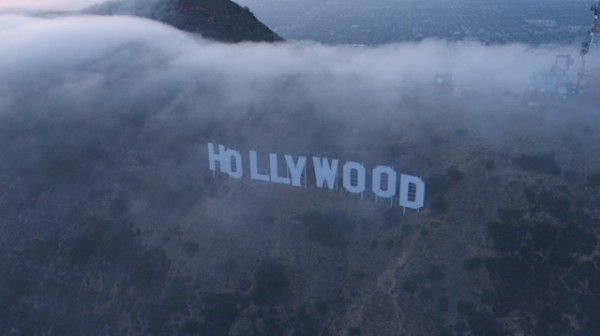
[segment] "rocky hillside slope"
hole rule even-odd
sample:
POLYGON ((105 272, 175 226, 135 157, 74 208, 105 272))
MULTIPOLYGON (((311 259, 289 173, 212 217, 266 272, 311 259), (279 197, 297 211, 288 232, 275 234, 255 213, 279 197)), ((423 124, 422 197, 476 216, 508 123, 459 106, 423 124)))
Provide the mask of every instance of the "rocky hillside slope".
POLYGON ((264 42, 272 42, 281 41, 282 39, 256 18, 249 8, 240 6, 229 0, 178 0, 174 1, 140 1, 136 2, 126 1, 111 1, 94 6, 85 10, 85 12, 104 15, 132 15, 141 16, 166 23, 184 31, 198 33, 209 39, 225 42, 239 42, 243 41, 264 42))
MULTIPOLYGON (((2 155, 0 206, 0 296, 1 300, 0 333, 7 335, 56 334, 83 335, 405 335, 591 335, 600 329, 595 315, 600 307, 600 266, 598 222, 600 218, 600 168, 591 151, 600 140, 594 126, 578 123, 556 124, 541 122, 558 136, 538 135, 527 128, 512 130, 509 146, 502 149, 486 143, 472 121, 456 112, 464 108, 448 102, 438 118, 452 108, 454 120, 405 124, 402 119, 377 126, 385 136, 377 138, 358 133, 352 146, 334 131, 334 138, 319 137, 328 124, 308 114, 297 128, 281 127, 299 120, 293 114, 276 122, 266 113, 251 113, 226 124, 212 123, 175 129, 152 122, 155 112, 115 115, 107 111, 92 125, 78 118, 63 121, 57 130, 49 120, 38 120, 35 133, 31 132, 27 114, 3 117, 0 151, 2 155), (307 189, 213 176, 208 169, 206 142, 216 140, 242 150, 249 141, 256 147, 283 153, 326 153, 339 158, 361 158, 370 163, 385 163, 423 174, 427 187, 427 208, 403 216, 401 209, 386 202, 315 188, 312 175, 307 189), (290 131, 301 145, 287 145, 285 139, 290 131), (90 139, 78 143, 81 134, 96 134, 90 139), (67 129, 75 143, 60 137, 67 129)), ((535 121, 544 115, 524 117, 519 110, 507 119, 535 121)), ((402 106, 408 114, 416 107, 402 106)))

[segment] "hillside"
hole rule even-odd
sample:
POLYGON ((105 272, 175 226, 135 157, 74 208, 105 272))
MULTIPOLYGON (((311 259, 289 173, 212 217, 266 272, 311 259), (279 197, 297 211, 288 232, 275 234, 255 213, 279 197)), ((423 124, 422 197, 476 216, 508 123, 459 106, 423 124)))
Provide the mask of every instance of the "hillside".
POLYGON ((282 40, 279 36, 258 20, 247 7, 242 7, 229 0, 177 0, 175 1, 155 1, 141 2, 121 1, 110 1, 88 8, 84 12, 103 15, 132 15, 145 17, 171 25, 184 31, 199 33, 207 38, 225 42, 239 42, 243 41, 264 42, 273 42, 282 40))

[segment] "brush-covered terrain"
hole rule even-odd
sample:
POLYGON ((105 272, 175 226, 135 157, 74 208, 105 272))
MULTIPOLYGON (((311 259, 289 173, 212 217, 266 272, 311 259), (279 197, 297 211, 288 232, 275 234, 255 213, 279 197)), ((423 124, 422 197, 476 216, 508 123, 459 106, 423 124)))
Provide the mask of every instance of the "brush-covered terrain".
POLYGON ((253 335, 514 335, 590 335, 599 329, 597 315, 600 291, 598 228, 600 204, 600 166, 595 155, 599 141, 595 126, 577 122, 551 122, 554 111, 496 111, 495 121, 474 119, 469 108, 448 100, 435 119, 413 120, 425 106, 400 104, 397 111, 404 115, 374 126, 380 136, 371 138, 356 129, 349 145, 344 124, 333 128, 310 113, 289 115, 278 122, 271 121, 267 111, 242 113, 237 121, 172 129, 168 122, 158 122, 153 112, 98 114, 92 123, 76 117, 60 120, 42 118, 31 124, 27 111, 16 111, 27 103, 18 100, 2 123, 1 226, 0 293, 3 304, 0 324, 4 335, 60 334, 253 335), (427 206, 418 213, 379 200, 316 188, 309 173, 307 189, 211 175, 208 167, 206 142, 215 141, 297 154, 320 152, 373 164, 384 163, 424 177, 427 184, 427 206), (518 120, 535 126, 515 127, 503 136, 505 143, 490 144, 477 127, 488 122, 505 131, 518 120), (93 135, 84 142, 68 140, 82 134, 93 135), (284 141, 291 136, 295 144, 284 141))

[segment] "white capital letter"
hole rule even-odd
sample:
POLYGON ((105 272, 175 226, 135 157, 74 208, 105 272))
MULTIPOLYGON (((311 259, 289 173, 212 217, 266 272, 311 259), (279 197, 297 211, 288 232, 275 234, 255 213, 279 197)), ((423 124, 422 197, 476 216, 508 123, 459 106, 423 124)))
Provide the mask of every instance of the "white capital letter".
POLYGON ((218 152, 215 151, 215 147, 213 143, 208 143, 208 150, 209 162, 210 170, 214 172, 216 172, 216 163, 219 162, 219 167, 221 171, 221 172, 225 172, 223 168, 223 155, 225 151, 225 147, 222 145, 218 145, 219 150, 218 151, 218 152))
POLYGON ((270 170, 271 182, 276 183, 286 184, 290 184, 290 178, 286 177, 283 177, 279 176, 278 171, 278 161, 277 154, 273 153, 270 153, 270 170))
POLYGON ((361 193, 365 191, 366 172, 365 168, 360 164, 356 162, 349 162, 344 164, 343 171, 343 185, 345 189, 349 192, 354 193, 361 193), (356 173, 356 185, 353 185, 352 182, 353 171, 357 172, 356 173))
POLYGON ((399 202, 400 206, 413 209, 419 209, 424 206, 425 186, 424 182, 419 178, 414 176, 406 175, 402 174, 400 184, 400 200, 399 202))
POLYGON ((328 159, 323 159, 323 161, 318 157, 313 157, 313 164, 315 172, 316 182, 316 187, 324 188, 326 184, 329 189, 332 190, 335 188, 335 181, 337 174, 339 160, 332 160, 332 164, 330 164, 328 159))
POLYGON ((270 180, 269 176, 265 174, 262 174, 258 173, 257 155, 256 151, 251 150, 250 152, 249 150, 250 166, 250 178, 254 180, 269 182, 270 180))
POLYGON ((242 157, 238 151, 227 149, 223 156, 225 162, 221 161, 222 163, 222 171, 226 172, 231 178, 237 179, 241 179, 243 175, 242 162, 242 157))
POLYGON ((372 189, 375 194, 379 197, 386 198, 391 198, 395 196, 396 192, 396 185, 397 175, 395 171, 391 168, 386 166, 378 166, 373 170, 372 185, 372 189), (386 189, 382 189, 382 182, 386 182, 384 177, 382 178, 384 175, 387 176, 387 182, 385 188, 386 189))
POLYGON ((296 187, 301 187, 301 180, 302 174, 306 165, 307 157, 299 157, 297 163, 294 163, 292 155, 284 155, 286 163, 292 179, 292 185, 296 187))

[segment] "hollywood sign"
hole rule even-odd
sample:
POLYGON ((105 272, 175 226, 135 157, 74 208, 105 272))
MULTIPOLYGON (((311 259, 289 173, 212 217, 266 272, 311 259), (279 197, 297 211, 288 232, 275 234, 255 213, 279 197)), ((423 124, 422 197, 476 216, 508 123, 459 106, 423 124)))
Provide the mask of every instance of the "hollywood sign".
MULTIPOLYGON (((424 206, 425 186, 424 182, 418 177, 402 174, 398 175, 392 167, 378 165, 371 171, 370 188, 377 198, 387 199, 391 201, 398 195, 398 204, 403 207, 418 210, 424 206)), ((247 158, 249 165, 249 175, 252 180, 288 185, 296 187, 307 187, 308 156, 298 156, 295 160, 292 155, 284 154, 285 169, 280 171, 280 156, 275 153, 268 153, 268 170, 259 168, 259 154, 254 150, 249 150, 247 158), (285 170, 285 175, 280 174, 285 170)), ((243 179, 245 163, 239 151, 227 148, 223 145, 208 144, 208 157, 210 169, 214 173, 220 172, 226 174, 234 179, 243 179)), ((339 160, 313 156, 310 161, 313 169, 316 187, 325 189, 334 190, 338 189, 339 160)), ((362 195, 367 190, 367 170, 361 163, 349 161, 342 165, 342 187, 349 193, 362 195)))

